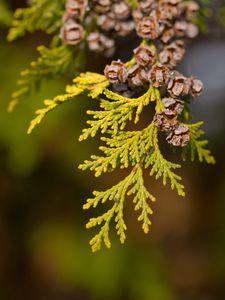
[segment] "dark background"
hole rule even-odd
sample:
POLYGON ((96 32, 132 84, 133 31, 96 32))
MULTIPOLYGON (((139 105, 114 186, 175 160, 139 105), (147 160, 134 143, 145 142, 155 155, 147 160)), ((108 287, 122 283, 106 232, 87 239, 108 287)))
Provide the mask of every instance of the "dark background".
MULTIPOLYGON (((6 41, 7 30, 2 28, 0 34, 0 234, 0 300, 46 300, 108 299, 149 300, 225 300, 225 144, 224 139, 225 123, 225 28, 217 21, 218 5, 213 8, 213 16, 209 23, 209 32, 196 39, 188 48, 186 57, 180 68, 185 75, 195 75, 203 80, 205 87, 204 95, 194 101, 192 107, 193 121, 204 120, 207 138, 211 141, 209 146, 216 157, 217 163, 214 167, 198 163, 184 163, 180 173, 183 177, 187 194, 185 198, 179 198, 175 193, 152 178, 146 177, 146 185, 157 197, 157 202, 153 205, 154 213, 150 235, 143 235, 131 206, 127 204, 126 220, 129 228, 125 245, 121 246, 112 232, 112 249, 108 250, 104 249, 95 255, 90 252, 88 242, 93 232, 85 230, 85 223, 96 211, 82 211, 82 205, 94 189, 102 189, 111 185, 119 179, 117 173, 95 180, 90 172, 82 172, 76 168, 97 149, 97 141, 91 140, 80 143, 77 140, 87 118, 85 110, 94 107, 93 101, 83 98, 64 105, 46 118, 30 137, 26 135, 26 130, 34 114, 35 109, 42 106, 42 100, 63 92, 66 81, 62 79, 43 82, 38 93, 34 93, 20 104, 13 113, 8 114, 6 110, 10 97, 10 93, 15 89, 20 70, 26 68, 37 55, 35 48, 41 44, 48 44, 48 38, 42 33, 30 35, 11 44, 6 41)), ((87 67, 101 71, 105 63, 96 57, 87 67)), ((117 57, 125 58, 127 54, 128 41, 121 44, 117 57)), ((24 1, 12 1, 12 8, 24 6, 24 1)), ((166 153, 167 157, 174 161, 180 161, 176 154, 166 153)), ((146 112, 143 116, 143 123, 148 117, 146 112)))

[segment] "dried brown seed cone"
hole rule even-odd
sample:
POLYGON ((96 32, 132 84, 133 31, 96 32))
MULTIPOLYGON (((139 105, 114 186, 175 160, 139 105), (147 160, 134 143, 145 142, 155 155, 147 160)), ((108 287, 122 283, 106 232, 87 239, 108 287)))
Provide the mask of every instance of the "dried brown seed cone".
POLYGON ((168 109, 166 109, 166 110, 160 113, 157 113, 154 118, 154 123, 157 128, 161 131, 167 132, 169 131, 173 131, 176 126, 177 126, 178 122, 177 118, 177 114, 175 111, 168 109))
POLYGON ((105 13, 109 12, 111 8, 112 2, 111 4, 111 0, 93 0, 94 10, 98 13, 104 14, 105 13))
POLYGON ((104 72, 105 76, 106 76, 110 83, 114 84, 123 83, 126 81, 127 77, 127 72, 124 64, 119 60, 117 61, 112 61, 112 63, 111 64, 106 66, 104 72))
POLYGON ((174 77, 170 78, 168 82, 167 89, 170 95, 175 98, 180 97, 187 96, 190 92, 191 86, 191 82, 190 78, 185 77, 182 75, 175 75, 174 77))
POLYGON ((199 4, 195 1, 189 1, 182 3, 182 4, 185 16, 187 20, 191 20, 194 16, 195 17, 198 12, 200 7, 199 8, 199 4))
POLYGON ((78 19, 82 18, 85 14, 86 10, 88 6, 88 1, 86 0, 67 0, 66 5, 66 13, 67 13, 71 16, 78 19))
POLYGON ((160 30, 159 23, 155 18, 149 16, 145 17, 137 23, 137 34, 141 37, 147 39, 154 39, 158 38, 160 34, 160 30))
POLYGON ((194 78, 193 80, 192 78, 191 87, 191 92, 192 96, 196 97, 201 95, 201 94, 203 90, 204 86, 201 80, 194 78))
POLYGON ((133 89, 137 87, 140 87, 144 85, 144 83, 148 81, 147 75, 144 69, 143 69, 138 65, 133 65, 128 71, 128 84, 131 89, 133 89))
POLYGON ((168 4, 174 6, 175 6, 182 2, 182 0, 159 0, 159 2, 161 5, 164 4, 168 4))
POLYGON ((101 44, 100 37, 100 33, 96 32, 93 32, 89 34, 87 38, 88 45, 90 50, 96 52, 102 52, 104 49, 103 45, 101 44))
POLYGON ((160 38, 162 42, 166 44, 172 40, 175 36, 176 32, 175 34, 175 31, 173 27, 171 28, 169 28, 165 30, 164 31, 161 36, 160 38))
POLYGON ((176 34, 179 37, 186 37, 191 39, 196 37, 199 33, 199 29, 198 28, 195 24, 181 20, 175 22, 174 27, 176 34))
POLYGON ((137 8, 137 9, 132 10, 132 17, 135 23, 137 23, 143 19, 144 15, 144 14, 141 10, 137 8))
POLYGON ((117 22, 115 29, 118 35, 121 36, 126 36, 130 34, 131 34, 131 32, 135 29, 135 25, 133 21, 119 21, 121 22, 117 22))
POLYGON ((178 99, 170 98, 163 98, 162 101, 166 109, 169 109, 175 111, 178 115, 181 114, 184 108, 184 101, 178 99))
POLYGON ((140 10, 141 11, 146 14, 149 14, 151 10, 155 4, 155 1, 153 0, 141 0, 140 2, 139 0, 138 7, 140 10))
POLYGON ((182 11, 180 5, 179 5, 181 1, 176 1, 171 0, 167 1, 160 1, 160 4, 159 9, 163 15, 167 16, 167 20, 171 20, 171 21, 175 18, 179 17, 181 15, 182 11))
POLYGON ((159 60, 162 64, 166 65, 171 68, 175 67, 178 63, 180 63, 183 58, 185 54, 184 42, 181 40, 177 40, 164 48, 159 54, 159 60))
POLYGON ((115 3, 112 7, 112 12, 115 14, 116 18, 123 20, 129 17, 131 13, 131 9, 129 5, 125 2, 123 1, 119 1, 121 2, 115 3))
POLYGON ((169 69, 165 66, 161 64, 158 64, 153 66, 149 74, 149 79, 151 83, 154 87, 160 87, 166 85, 168 81, 169 77, 169 69))
POLYGON ((140 46, 134 50, 134 56, 137 63, 141 66, 146 67, 146 66, 154 64, 154 63, 156 59, 156 55, 155 50, 151 47, 147 45, 142 45, 140 46))
POLYGON ((107 37, 103 35, 101 37, 101 42, 104 46, 105 50, 104 48, 104 55, 107 57, 112 57, 115 52, 115 42, 114 40, 107 37))
POLYGON ((178 147, 183 147, 188 145, 190 141, 190 132, 188 127, 182 124, 178 124, 174 129, 174 130, 169 133, 166 139, 168 143, 178 147))
POLYGON ((158 22, 160 24, 169 25, 167 26, 171 25, 171 22, 173 18, 173 16, 170 11, 166 8, 165 9, 160 6, 158 6, 150 12, 150 16, 156 19, 158 22))
POLYGON ((84 31, 83 27, 79 24, 73 19, 68 19, 64 25, 61 31, 61 36, 65 44, 71 45, 75 45, 81 42, 81 41, 84 37, 84 31))
POLYGON ((97 53, 101 52, 105 51, 104 52, 106 56, 112 56, 115 50, 115 44, 114 40, 111 39, 98 32, 93 32, 87 37, 88 45, 90 50, 97 53))
POLYGON ((99 16, 97 20, 97 25, 101 27, 101 29, 105 31, 109 31, 114 29, 117 23, 117 21, 115 16, 116 15, 111 12, 110 13, 104 14, 99 16))
POLYGON ((188 22, 184 20, 179 20, 175 22, 174 25, 175 32, 178 37, 184 37, 186 34, 188 27, 188 22))
POLYGON ((196 25, 192 23, 188 23, 187 29, 185 33, 187 38, 191 38, 190 39, 196 38, 199 33, 199 29, 196 25))

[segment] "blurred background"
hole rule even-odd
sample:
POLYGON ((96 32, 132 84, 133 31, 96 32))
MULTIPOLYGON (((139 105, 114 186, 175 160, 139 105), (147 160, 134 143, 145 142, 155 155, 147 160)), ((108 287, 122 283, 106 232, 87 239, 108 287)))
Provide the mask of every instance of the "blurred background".
MULTIPOLYGON (((94 189, 104 189, 118 180, 118 172, 96 180, 91 173, 78 171, 77 166, 98 148, 96 140, 79 143, 78 138, 87 118, 85 111, 94 107, 93 101, 83 98, 64 105, 46 118, 31 136, 27 136, 26 131, 35 109, 41 107, 43 98, 52 97, 64 91, 65 82, 61 79, 43 82, 38 93, 34 93, 17 107, 13 113, 7 114, 7 108, 11 92, 15 90, 20 71, 28 66, 30 61, 37 57, 36 46, 43 44, 48 45, 49 39, 42 33, 28 36, 10 45, 6 40, 7 29, 5 25, 10 21, 10 13, 4 20, 0 20, 0 217, 0 300, 80 300, 102 300, 220 300, 225 299, 225 147, 224 139, 225 125, 225 31, 219 9, 222 2, 213 1, 213 14, 209 22, 209 30, 189 45, 186 57, 179 69, 187 75, 197 75, 205 84, 205 93, 192 104, 193 121, 203 120, 210 148, 216 157, 218 163, 214 166, 185 162, 180 173, 183 177, 187 194, 185 198, 179 198, 175 193, 152 178, 146 177, 146 185, 157 198, 157 202, 152 205, 154 212, 150 235, 143 235, 132 205, 127 205, 126 218, 128 227, 127 240, 124 246, 120 245, 118 239, 112 235, 112 248, 108 250, 104 249, 95 255, 91 253, 88 242, 93 232, 85 230, 85 222, 98 211, 82 212, 82 205, 94 189)), ((126 48, 136 41, 130 40, 122 43, 117 56, 124 58, 128 55, 126 48)), ((25 1, 10 1, 11 10, 25 6, 25 1)), ((99 65, 88 64, 88 68, 101 71, 106 62, 97 60, 99 65)), ((178 155, 167 152, 167 157, 174 161, 179 161, 178 155)), ((143 123, 148 121, 147 111, 143 117, 143 123)))

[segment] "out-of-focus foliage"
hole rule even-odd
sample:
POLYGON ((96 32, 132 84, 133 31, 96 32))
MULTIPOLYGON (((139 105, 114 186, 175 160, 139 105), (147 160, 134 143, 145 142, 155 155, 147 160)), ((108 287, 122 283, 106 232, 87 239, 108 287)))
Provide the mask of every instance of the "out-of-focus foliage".
POLYGON ((199 122, 194 124, 189 125, 189 127, 191 134, 191 138, 190 145, 186 148, 183 149, 183 151, 182 155, 184 160, 186 160, 189 151, 190 155, 191 161, 195 161, 196 157, 200 162, 204 162, 204 161, 209 164, 215 164, 215 160, 210 151, 206 148, 205 148, 208 144, 208 140, 201 140, 201 137, 205 134, 203 130, 200 129, 201 127, 204 123, 203 122, 199 122))
POLYGON ((39 46, 37 50, 38 50, 39 54, 39 58, 31 63, 29 68, 21 72, 21 77, 17 83, 19 87, 17 91, 12 94, 12 99, 10 103, 8 108, 11 113, 15 106, 19 101, 22 97, 23 98, 28 95, 33 91, 37 89, 43 79, 49 79, 54 77, 52 76, 58 76, 63 75, 69 77, 70 74, 74 74, 74 70, 79 69, 84 63, 84 53, 82 52, 76 53, 75 50, 65 45, 60 45, 60 46, 48 48, 44 46, 39 46))
POLYGON ((29 7, 20 9, 20 8, 16 10, 13 21, 11 25, 11 28, 8 35, 8 40, 13 41, 19 37, 24 36, 27 32, 31 33, 38 30, 42 30, 48 33, 53 33, 59 29, 62 23, 63 10, 65 1, 51 0, 52 1, 46 0, 29 0, 29 7))
POLYGON ((12 18, 12 12, 10 11, 8 2, 4 0, 0 0, 0 25, 7 26, 9 26, 11 22, 12 18))
POLYGON ((225 3, 223 3, 221 8, 220 11, 219 19, 221 24, 224 26, 225 26, 225 3))
POLYGON ((200 30, 204 33, 206 33, 210 30, 208 22, 210 18, 211 17, 212 17, 218 22, 222 25, 225 26, 225 4, 223 0, 218 0, 214 2, 215 1, 209 0, 201 0, 197 1, 199 2, 201 8, 198 15, 195 19, 195 23, 199 26, 200 30), (213 10, 214 5, 218 7, 218 10, 214 11, 213 10))
POLYGON ((208 29, 208 24, 207 22, 208 18, 212 16, 212 13, 210 5, 211 4, 211 0, 200 0, 198 1, 200 5, 200 9, 196 17, 195 16, 193 21, 195 22, 195 23, 199 28, 202 33, 207 33, 209 28, 208 29))
POLYGON ((85 51, 79 51, 78 54, 76 47, 71 47, 59 44, 59 30, 62 23, 62 18, 64 11, 64 1, 52 0, 54 1, 44 0, 31 0, 27 8, 16 9, 11 27, 9 31, 8 38, 9 41, 13 41, 19 37, 24 36, 27 32, 32 33, 38 30, 42 30, 49 34, 54 34, 50 47, 40 46, 37 49, 39 56, 37 60, 32 62, 29 68, 21 72, 21 77, 17 82, 19 89, 12 94, 12 100, 9 105, 9 111, 12 111, 17 103, 39 86, 41 80, 52 78, 55 76, 59 76, 63 75, 68 78, 77 71, 83 68, 85 61, 85 51))

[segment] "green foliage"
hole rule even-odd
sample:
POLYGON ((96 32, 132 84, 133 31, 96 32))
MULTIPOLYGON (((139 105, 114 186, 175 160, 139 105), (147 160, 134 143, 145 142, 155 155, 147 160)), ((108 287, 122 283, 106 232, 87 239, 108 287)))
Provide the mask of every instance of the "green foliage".
MULTIPOLYGON (((149 193, 144 184, 143 169, 150 169, 150 176, 155 176, 156 179, 162 178, 163 184, 166 185, 168 181, 172 189, 175 189, 180 196, 185 196, 184 187, 181 183, 181 177, 174 171, 182 167, 165 159, 159 148, 158 137, 158 131, 153 121, 145 129, 133 131, 124 131, 128 120, 137 123, 140 115, 144 106, 148 105, 152 102, 155 102, 155 109, 158 112, 164 109, 158 90, 150 86, 147 92, 140 97, 132 99, 124 97, 113 92, 108 89, 109 84, 105 76, 99 74, 87 72, 74 79, 74 84, 67 87, 65 95, 58 96, 52 100, 45 100, 46 107, 37 111, 37 117, 32 121, 28 131, 30 134, 36 125, 40 123, 47 113, 55 108, 60 104, 69 100, 80 94, 85 92, 92 98, 99 100, 101 110, 95 111, 88 111, 87 113, 93 116, 93 120, 88 121, 90 127, 83 130, 80 140, 87 139, 89 136, 94 137, 99 130, 106 135, 100 138, 106 145, 98 147, 103 154, 102 156, 92 155, 90 160, 86 160, 78 167, 83 170, 89 169, 94 172, 97 177, 107 172, 111 172, 117 168, 123 169, 132 167, 130 174, 117 184, 107 190, 93 193, 93 198, 88 199, 83 209, 95 207, 100 203, 104 203, 111 200, 113 203, 112 207, 100 216, 95 218, 91 218, 87 224, 87 228, 91 228, 99 225, 101 230, 94 236, 90 242, 91 247, 94 252, 100 249, 103 241, 108 249, 111 245, 109 235, 110 227, 110 223, 114 220, 116 224, 116 231, 120 238, 121 243, 124 243, 126 236, 125 232, 127 228, 124 218, 124 204, 127 197, 132 196, 135 204, 135 210, 142 210, 137 220, 142 221, 142 227, 145 233, 148 233, 151 222, 149 217, 152 213, 148 200, 154 201, 155 199, 153 195, 149 193)), ((200 161, 204 160, 208 163, 215 163, 214 159, 211 155, 209 150, 205 149, 207 142, 198 139, 203 135, 203 131, 199 130, 202 123, 189 125, 191 136, 191 144, 183 150, 183 159, 190 150, 192 160, 194 160, 196 152, 200 161)))
POLYGON ((155 175, 156 180, 157 179, 162 178, 164 186, 165 185, 166 185, 168 180, 170 183, 172 189, 176 189, 177 193, 181 196, 185 196, 184 187, 180 182, 183 179, 178 175, 176 174, 172 171, 182 167, 178 164, 175 164, 165 159, 162 154, 159 148, 157 135, 156 133, 152 135, 153 139, 152 143, 154 147, 151 152, 150 155, 147 156, 145 160, 145 166, 146 168, 150 166, 151 166, 150 176, 151 175, 155 175))
POLYGON ((186 160, 189 153, 190 153, 190 155, 191 161, 195 161, 197 155, 197 157, 200 162, 204 161, 209 164, 215 164, 215 158, 212 156, 211 151, 204 147, 206 147, 209 141, 205 140, 201 140, 200 138, 204 135, 204 131, 199 128, 205 123, 201 122, 199 122, 194 124, 189 125, 188 124, 191 135, 191 140, 189 145, 185 148, 183 150, 182 156, 184 160, 186 160))
MULTIPOLYGON (((180 196, 185 196, 184 187, 181 182, 182 178, 174 172, 181 167, 181 165, 168 161, 163 155, 159 148, 158 135, 158 130, 155 126, 153 121, 145 128, 141 130, 131 131, 124 130, 128 121, 133 121, 137 123, 144 106, 155 103, 155 109, 158 113, 164 109, 158 90, 150 86, 147 92, 138 98, 127 98, 113 92, 108 89, 109 84, 104 75, 89 72, 81 74, 74 79, 74 84, 67 87, 65 95, 58 96, 54 99, 45 101, 46 107, 37 111, 37 117, 32 121, 28 131, 30 134, 36 125, 40 123, 47 113, 55 108, 60 104, 69 100, 82 93, 86 92, 91 98, 99 100, 101 110, 95 111, 87 111, 88 114, 93 116, 93 120, 87 122, 90 127, 84 130, 79 140, 83 140, 96 135, 98 131, 105 135, 100 138, 106 145, 98 147, 103 155, 92 155, 90 160, 86 160, 78 168, 85 170, 89 169, 95 172, 96 177, 100 176, 104 173, 113 171, 118 168, 132 168, 130 174, 117 184, 106 190, 93 193, 93 198, 88 199, 83 209, 95 207, 100 203, 104 203, 111 200, 113 203, 112 207, 100 216, 91 219, 87 224, 87 228, 91 228, 100 225, 100 232, 94 236, 90 242, 91 247, 94 252, 100 249, 103 241, 108 249, 111 245, 109 236, 110 224, 114 220, 116 224, 116 231, 120 238, 121 243, 124 243, 126 236, 125 232, 127 228, 124 219, 124 204, 127 197, 132 196, 135 204, 135 210, 140 210, 141 213, 137 220, 142 221, 142 227, 145 233, 149 232, 151 209, 147 200, 155 201, 154 196, 144 187, 143 169, 150 169, 149 174, 157 179, 162 178, 163 185, 166 185, 168 181, 172 189, 175 189, 180 196)), ((191 135, 191 140, 190 145, 185 148, 182 155, 184 159, 190 151, 192 160, 196 157, 196 153, 201 163, 204 159, 207 163, 215 163, 214 159, 211 155, 209 150, 205 149, 207 141, 198 139, 203 135, 203 131, 199 130, 202 123, 192 124, 188 124, 191 135)))
POLYGON ((88 128, 83 130, 83 133, 80 137, 80 141, 87 139, 89 136, 94 137, 99 129, 101 133, 105 133, 109 129, 113 130, 113 135, 117 134, 118 130, 123 130, 125 127, 127 122, 132 120, 133 114, 135 110, 135 118, 134 122, 136 123, 139 121, 139 117, 143 109, 143 107, 148 105, 152 101, 156 100, 155 92, 153 87, 150 87, 148 91, 145 94, 138 98, 127 98, 119 95, 107 89, 104 90, 103 93, 106 98, 100 98, 100 108, 103 110, 97 111, 87 111, 87 114, 93 116, 93 120, 89 120, 87 123, 91 126, 88 128))
POLYGON ((108 137, 102 137, 101 140, 105 142, 107 146, 100 146, 99 149, 104 153, 104 157, 100 156, 92 155, 91 157, 91 161, 86 160, 83 164, 78 167, 83 170, 89 169, 95 172, 96 177, 102 175, 102 173, 112 171, 118 167, 122 169, 130 166, 134 166, 141 162, 146 152, 152 145, 152 140, 151 135, 154 127, 152 122, 148 127, 142 130, 138 131, 121 131, 116 135, 110 138, 108 137))
POLYGON ((88 199, 86 203, 83 208, 88 210, 91 206, 96 207, 100 203, 104 203, 108 200, 113 202, 113 206, 107 212, 100 216, 95 218, 91 218, 85 227, 91 228, 101 224, 101 228, 98 234, 93 237, 90 242, 93 252, 98 251, 101 247, 102 242, 103 240, 107 248, 111 247, 109 236, 109 225, 113 218, 115 220, 117 233, 119 235, 121 243, 124 243, 126 237, 125 232, 127 228, 124 219, 124 204, 126 196, 134 195, 133 201, 135 204, 135 210, 141 210, 141 214, 139 215, 138 220, 143 222, 142 227, 145 233, 148 233, 151 222, 148 216, 152 214, 152 211, 148 203, 148 199, 155 202, 155 198, 147 190, 144 185, 143 174, 142 168, 138 163, 133 169, 131 173, 123 180, 111 188, 105 191, 97 192, 93 192, 94 198, 88 199))
POLYGON ((52 0, 51 1, 47 0, 30 0, 29 2, 30 6, 26 8, 17 9, 15 13, 11 28, 8 35, 8 40, 13 41, 19 37, 24 36, 27 32, 31 33, 37 30, 42 30, 50 34, 58 30, 62 23, 62 19, 64 8, 64 1, 52 0))
POLYGON ((36 112, 37 116, 31 123, 29 128, 28 129, 28 134, 30 134, 33 130, 42 120, 46 115, 49 112, 55 108, 60 104, 64 102, 68 101, 72 99, 76 96, 80 94, 85 91, 88 91, 88 95, 92 97, 97 97, 99 93, 101 93, 104 87, 108 86, 108 82, 104 76, 94 73, 88 72, 84 74, 80 74, 80 76, 73 80, 75 84, 71 86, 67 86, 66 90, 66 94, 57 96, 52 100, 45 100, 44 103, 46 106, 45 108, 37 110, 36 112))
POLYGON ((30 133, 37 124, 39 124, 46 114, 60 104, 73 98, 77 95, 86 91, 93 98, 100 98, 100 106, 103 110, 93 112, 94 120, 88 122, 91 126, 83 132, 80 138, 82 140, 90 136, 95 136, 99 129, 103 133, 107 133, 107 137, 102 137, 101 140, 107 145, 98 147, 103 152, 103 156, 92 155, 90 161, 85 161, 79 168, 83 170, 89 169, 99 176, 103 173, 111 171, 119 167, 124 168, 133 167, 132 172, 123 180, 108 190, 100 192, 94 192, 94 198, 88 199, 84 207, 85 209, 97 206, 99 202, 104 203, 108 200, 113 200, 114 204, 108 211, 99 217, 91 219, 87 225, 87 229, 101 224, 100 232, 90 241, 93 251, 99 250, 103 240, 107 247, 110 247, 109 230, 110 222, 115 219, 117 232, 120 237, 120 241, 123 243, 125 239, 125 232, 126 228, 123 210, 126 196, 134 195, 135 210, 141 209, 141 213, 138 220, 143 221, 143 229, 146 234, 149 230, 150 221, 149 216, 152 212, 147 200, 155 201, 155 199, 147 190, 144 185, 143 174, 143 169, 150 168, 150 175, 157 178, 162 178, 164 186, 169 180, 172 189, 176 189, 179 195, 184 196, 184 186, 180 183, 181 177, 174 172, 180 165, 167 161, 163 156, 159 149, 157 136, 158 132, 152 121, 145 129, 134 131, 123 131, 127 120, 132 120, 133 112, 136 111, 134 121, 138 122, 138 117, 144 106, 153 101, 159 102, 155 107, 161 107, 161 102, 152 86, 143 96, 134 99, 126 98, 112 92, 107 88, 108 83, 105 77, 101 75, 92 73, 85 73, 74 79, 74 85, 67 87, 67 94, 59 96, 52 100, 46 100, 45 103, 47 107, 37 111, 38 116, 33 120, 28 131, 30 133), (106 100, 101 98, 104 96, 108 99, 106 100))

